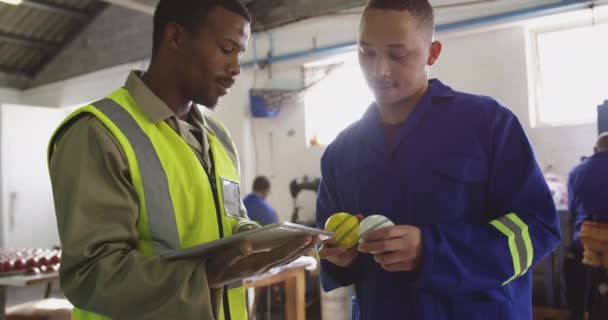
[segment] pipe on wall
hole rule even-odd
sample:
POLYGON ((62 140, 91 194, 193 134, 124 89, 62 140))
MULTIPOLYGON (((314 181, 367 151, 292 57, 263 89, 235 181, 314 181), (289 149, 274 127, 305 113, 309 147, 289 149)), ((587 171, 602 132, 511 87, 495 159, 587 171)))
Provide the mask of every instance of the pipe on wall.
POLYGON ((144 13, 149 15, 153 15, 155 10, 155 6, 149 5, 139 2, 132 0, 100 0, 123 8, 132 10, 138 12, 144 13))
MULTIPOLYGON (((548 4, 535 7, 487 16, 469 19, 461 21, 438 25, 436 28, 437 32, 443 32, 452 31, 484 26, 489 24, 514 22, 524 20, 585 9, 589 9, 595 6, 607 4, 608 1, 568 0, 563 0, 558 3, 548 4)), ((316 55, 330 55, 350 52, 356 49, 357 45, 356 41, 344 43, 290 53, 245 62, 241 65, 243 69, 258 66, 263 66, 275 63, 304 58, 316 55)))

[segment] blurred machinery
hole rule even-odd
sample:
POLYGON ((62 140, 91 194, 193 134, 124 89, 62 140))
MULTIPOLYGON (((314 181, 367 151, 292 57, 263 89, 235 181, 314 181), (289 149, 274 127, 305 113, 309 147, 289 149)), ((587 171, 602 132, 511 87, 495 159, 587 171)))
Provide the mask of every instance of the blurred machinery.
MULTIPOLYGON (((283 282, 263 288, 259 288, 256 297, 261 297, 265 296, 265 299, 256 299, 258 302, 253 313, 255 314, 257 319, 272 320, 285 319, 285 290, 283 282)), ((305 280, 306 294, 305 298, 306 304, 306 320, 321 320, 321 313, 319 269, 312 271, 307 271, 305 280)), ((320 178, 311 179, 306 176, 292 180, 289 185, 290 192, 293 202, 293 212, 291 216, 291 222, 314 227, 315 223, 314 219, 307 221, 301 221, 299 214, 301 208, 298 204, 298 195, 305 190, 311 191, 316 193, 320 183, 320 178)))
POLYGON ((297 198, 300 192, 304 190, 312 191, 316 193, 319 187, 320 183, 320 178, 309 179, 306 175, 301 178, 297 179, 293 179, 290 183, 289 187, 293 202, 293 212, 291 218, 291 222, 303 224, 308 225, 314 225, 314 221, 307 221, 309 222, 300 221, 299 212, 301 208, 297 202, 297 198))

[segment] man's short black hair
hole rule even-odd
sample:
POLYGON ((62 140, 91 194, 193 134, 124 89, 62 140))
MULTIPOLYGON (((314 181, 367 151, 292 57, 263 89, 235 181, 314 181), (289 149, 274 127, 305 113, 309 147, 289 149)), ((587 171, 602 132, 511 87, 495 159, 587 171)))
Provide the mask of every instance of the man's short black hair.
POLYGON ((165 28, 169 23, 177 23, 192 32, 198 31, 204 22, 207 15, 213 8, 220 7, 240 15, 249 22, 251 22, 251 16, 247 8, 238 0, 160 0, 156 8, 153 20, 153 46, 152 51, 153 57, 158 51, 162 41, 165 28))
POLYGON ((365 11, 371 8, 388 10, 407 11, 417 20, 420 26, 427 27, 434 31, 434 11, 429 1, 427 0, 370 0, 366 6, 365 11))
POLYGON ((598 137, 595 148, 600 152, 608 151, 608 132, 602 132, 598 137))
POLYGON ((266 191, 270 189, 270 182, 268 178, 264 176, 259 176, 254 179, 253 186, 252 188, 254 192, 261 192, 266 191))

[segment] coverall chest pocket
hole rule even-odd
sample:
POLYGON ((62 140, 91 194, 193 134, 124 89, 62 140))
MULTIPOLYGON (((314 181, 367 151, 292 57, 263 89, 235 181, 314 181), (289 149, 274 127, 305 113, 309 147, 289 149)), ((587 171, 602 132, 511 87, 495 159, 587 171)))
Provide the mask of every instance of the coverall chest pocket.
POLYGON ((474 222, 484 217, 486 187, 488 179, 488 165, 486 159, 472 155, 451 154, 438 154, 429 159, 425 166, 424 175, 428 182, 427 196, 426 200, 431 202, 428 206, 432 211, 431 216, 435 217, 437 221, 430 221, 434 223, 465 222, 474 222))

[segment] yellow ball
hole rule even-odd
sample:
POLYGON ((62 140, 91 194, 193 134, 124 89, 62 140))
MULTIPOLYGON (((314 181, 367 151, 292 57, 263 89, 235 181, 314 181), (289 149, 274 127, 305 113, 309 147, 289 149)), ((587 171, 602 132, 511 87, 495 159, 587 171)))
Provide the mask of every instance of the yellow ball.
POLYGON ((336 213, 329 217, 325 225, 325 230, 329 231, 334 233, 334 237, 331 242, 332 244, 350 248, 356 245, 358 241, 359 221, 356 217, 348 213, 340 212, 341 213, 336 213))

